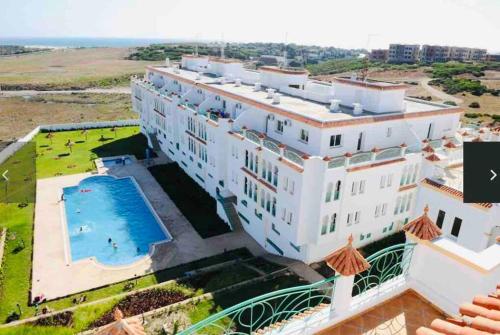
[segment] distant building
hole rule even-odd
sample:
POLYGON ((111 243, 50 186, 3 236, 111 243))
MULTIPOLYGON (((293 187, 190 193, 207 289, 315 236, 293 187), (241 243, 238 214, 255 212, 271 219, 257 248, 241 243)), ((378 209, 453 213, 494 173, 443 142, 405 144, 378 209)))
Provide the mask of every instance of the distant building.
POLYGON ((375 61, 386 62, 388 59, 389 50, 387 49, 373 49, 370 54, 369 57, 370 60, 375 61))
POLYGON ((423 45, 420 54, 420 60, 426 63, 441 62, 445 62, 450 60, 450 56, 451 48, 447 46, 431 45, 423 45))
POLYGON ((420 46, 417 44, 413 45, 405 44, 390 44, 388 55, 388 62, 393 63, 413 63, 418 62, 419 58, 419 52, 420 46))
POLYGON ((475 48, 471 49, 471 55, 470 53, 471 60, 478 61, 482 61, 486 60, 487 52, 487 50, 486 49, 482 49, 475 48))
POLYGON ((500 62, 500 54, 489 54, 486 56, 486 60, 489 61, 495 61, 500 62))

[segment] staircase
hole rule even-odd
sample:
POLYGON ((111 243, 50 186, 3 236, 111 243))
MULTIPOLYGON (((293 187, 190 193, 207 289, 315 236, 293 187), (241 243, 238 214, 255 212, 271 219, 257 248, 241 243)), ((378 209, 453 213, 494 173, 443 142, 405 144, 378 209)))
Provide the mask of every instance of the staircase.
POLYGON ((242 229, 241 222, 235 207, 237 200, 236 196, 232 196, 224 198, 220 196, 218 196, 218 200, 221 204, 224 210, 229 221, 231 227, 233 231, 238 231, 242 229))
POLYGON ((148 137, 150 140, 152 147, 152 149, 156 152, 161 152, 161 148, 155 133, 152 133, 148 132, 148 137))

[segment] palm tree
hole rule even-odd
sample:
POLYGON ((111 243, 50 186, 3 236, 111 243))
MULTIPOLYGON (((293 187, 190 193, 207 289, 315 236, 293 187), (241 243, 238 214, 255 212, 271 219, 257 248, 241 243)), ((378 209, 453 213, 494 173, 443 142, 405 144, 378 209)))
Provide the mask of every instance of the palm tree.
POLYGON ((71 154, 72 152, 72 146, 74 145, 74 141, 73 143, 69 138, 67 142, 65 145, 65 146, 69 148, 70 152, 71 154))
POLYGON ((88 137, 88 131, 87 129, 83 129, 81 132, 81 135, 82 133, 85 137, 85 141, 87 141, 88 137))
POLYGON ((55 135, 51 132, 49 132, 46 136, 46 138, 48 138, 52 146, 53 142, 52 139, 55 135))

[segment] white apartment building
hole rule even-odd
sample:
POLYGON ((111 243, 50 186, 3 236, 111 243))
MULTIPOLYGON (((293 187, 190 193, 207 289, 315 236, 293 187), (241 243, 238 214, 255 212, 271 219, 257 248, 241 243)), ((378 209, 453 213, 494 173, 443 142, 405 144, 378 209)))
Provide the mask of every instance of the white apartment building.
POLYGON ((426 203, 440 204, 431 208, 430 216, 436 221, 440 210, 445 212, 441 229, 448 235, 467 248, 480 251, 494 242, 486 234, 492 234, 500 218, 498 207, 492 204, 462 205, 458 196, 432 184, 447 185, 442 173, 459 167, 462 161, 461 136, 456 137, 461 109, 454 107, 405 97, 406 85, 344 78, 338 78, 332 83, 309 80, 307 71, 262 66, 258 71, 248 70, 237 60, 209 58, 202 56, 183 56, 180 66, 148 66, 144 79, 132 78, 133 109, 140 114, 142 132, 148 136, 151 146, 162 151, 174 161, 218 202, 218 215, 232 227, 239 225, 269 252, 310 263, 320 260, 344 244, 349 235, 353 233, 355 246, 360 247, 401 229, 402 225, 421 213, 426 203), (479 230, 475 218, 479 214, 485 217, 479 230), (457 232, 454 216, 462 220, 457 232))

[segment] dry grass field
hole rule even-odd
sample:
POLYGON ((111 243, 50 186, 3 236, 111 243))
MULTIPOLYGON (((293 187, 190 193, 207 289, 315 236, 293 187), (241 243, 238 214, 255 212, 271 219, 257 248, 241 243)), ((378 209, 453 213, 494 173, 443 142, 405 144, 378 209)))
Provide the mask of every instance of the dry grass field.
POLYGON ((98 121, 136 118, 138 116, 132 111, 130 99, 130 95, 126 94, 101 94, 80 93, 76 94, 41 95, 29 97, 8 97, 0 98, 0 150, 2 149, 2 145, 23 136, 40 124, 47 124, 77 122, 98 121))
POLYGON ((134 61, 123 59, 130 53, 131 49, 125 48, 87 48, 83 49, 60 49, 42 53, 22 55, 15 57, 0 57, 0 87, 5 90, 22 88, 29 89, 60 89, 114 86, 128 82, 128 78, 131 74, 144 73, 145 67, 154 62, 140 61, 134 61))

